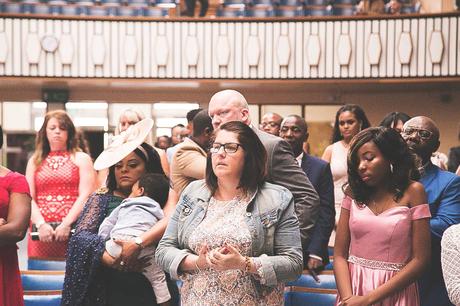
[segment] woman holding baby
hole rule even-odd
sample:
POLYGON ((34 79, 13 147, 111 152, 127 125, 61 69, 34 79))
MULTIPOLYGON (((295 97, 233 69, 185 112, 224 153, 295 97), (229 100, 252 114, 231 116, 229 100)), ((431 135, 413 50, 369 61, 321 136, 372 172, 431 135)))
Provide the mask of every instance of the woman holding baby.
MULTIPOLYGON (((98 233, 101 223, 131 192, 133 186, 145 173, 157 173, 164 174, 158 154, 151 146, 143 142, 153 125, 153 121, 149 119, 144 119, 131 127, 126 131, 115 137, 111 145, 99 156, 94 165, 95 170, 109 168, 109 174, 107 180, 107 188, 102 188, 90 196, 80 217, 77 222, 75 234, 70 238, 62 302, 63 305, 156 305, 154 293, 150 284, 141 272, 153 258, 138 259, 141 249, 159 241, 167 225, 168 217, 172 212, 177 201, 174 192, 170 192, 168 200, 164 208, 165 218, 161 220, 148 231, 130 241, 117 241, 122 247, 121 256, 115 259, 109 255, 105 249, 105 241, 98 233)), ((174 284, 169 287, 172 298, 177 297, 177 289, 174 284)))

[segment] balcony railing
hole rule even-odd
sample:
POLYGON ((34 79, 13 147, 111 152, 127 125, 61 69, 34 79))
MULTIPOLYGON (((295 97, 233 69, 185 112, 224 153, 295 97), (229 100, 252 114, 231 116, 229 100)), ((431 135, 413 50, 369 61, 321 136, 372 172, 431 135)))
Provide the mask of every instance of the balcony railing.
POLYGON ((210 78, 235 79, 311 79, 416 78, 458 77, 460 73, 460 14, 451 13, 440 15, 411 15, 398 17, 354 18, 327 17, 320 19, 305 18, 297 19, 193 19, 105 18, 50 18, 21 15, 11 15, 0 17, 0 76, 37 77, 102 78, 157 78, 206 79, 210 78))

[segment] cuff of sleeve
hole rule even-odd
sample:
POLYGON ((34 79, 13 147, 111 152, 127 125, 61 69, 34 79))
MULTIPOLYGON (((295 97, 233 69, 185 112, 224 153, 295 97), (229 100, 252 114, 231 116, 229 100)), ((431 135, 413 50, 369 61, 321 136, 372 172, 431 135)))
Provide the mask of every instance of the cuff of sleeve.
POLYGON ((277 285, 277 281, 276 274, 274 270, 273 266, 269 258, 266 254, 263 254, 257 258, 253 258, 254 263, 255 263, 258 274, 260 278, 260 283, 264 285, 272 287, 277 285))
POLYGON ((314 259, 320 260, 322 263, 322 258, 319 256, 313 254, 309 254, 309 258, 310 257, 314 259))
POLYGON ((180 250, 179 254, 175 257, 170 267, 170 271, 169 271, 171 278, 175 280, 179 280, 179 274, 178 272, 179 266, 182 261, 189 253, 187 250, 180 250))

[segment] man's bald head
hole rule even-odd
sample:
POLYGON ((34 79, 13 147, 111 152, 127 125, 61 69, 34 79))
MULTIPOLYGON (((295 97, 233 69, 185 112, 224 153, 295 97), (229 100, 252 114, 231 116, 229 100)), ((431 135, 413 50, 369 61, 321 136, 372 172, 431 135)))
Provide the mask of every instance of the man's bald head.
POLYGON ((268 112, 262 117, 260 125, 260 129, 261 129, 266 132, 276 136, 279 136, 279 132, 282 120, 284 120, 282 116, 276 113, 270 112, 268 112))
POLYGON ((208 112, 211 118, 214 129, 218 128, 222 124, 231 121, 240 121, 246 124, 250 124, 251 122, 249 115, 249 107, 247 102, 245 98, 242 94, 235 90, 223 90, 213 95, 209 103, 208 112))
POLYGON ((440 135, 439 130, 435 122, 431 118, 423 116, 418 116, 409 120, 404 124, 403 129, 401 134, 412 151, 422 158, 422 160, 424 163, 428 161, 432 153, 438 149, 440 144, 439 139, 440 135))

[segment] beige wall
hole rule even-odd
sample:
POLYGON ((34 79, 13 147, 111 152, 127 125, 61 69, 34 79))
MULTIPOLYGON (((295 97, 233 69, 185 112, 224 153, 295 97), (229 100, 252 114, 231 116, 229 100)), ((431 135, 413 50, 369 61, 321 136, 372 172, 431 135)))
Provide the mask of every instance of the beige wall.
MULTIPOLYGON (((164 87, 149 88, 145 80, 127 81, 124 86, 116 85, 110 80, 89 80, 67 81, 57 84, 51 84, 35 79, 26 79, 0 80, 0 101, 40 101, 42 86, 69 88, 71 101, 87 101, 128 102, 149 103, 161 101, 185 101, 198 102, 202 107, 206 107, 211 96, 217 91, 228 88, 233 88, 241 91, 245 96, 250 104, 275 105, 283 104, 294 105, 332 105, 336 106, 347 103, 355 103, 361 105, 365 110, 372 124, 378 124, 385 114, 394 111, 401 111, 413 116, 418 115, 426 115, 435 120, 439 126, 441 133, 441 151, 447 153, 450 147, 458 144, 457 137, 460 120, 460 80, 454 79, 448 79, 441 81, 426 81, 420 80, 404 81, 380 82, 360 80, 348 82, 272 81, 235 81, 223 83, 218 80, 194 81, 195 87, 180 87, 180 83, 176 81, 164 82, 164 87)), ((257 115, 253 114, 254 124, 258 122, 257 115)))

